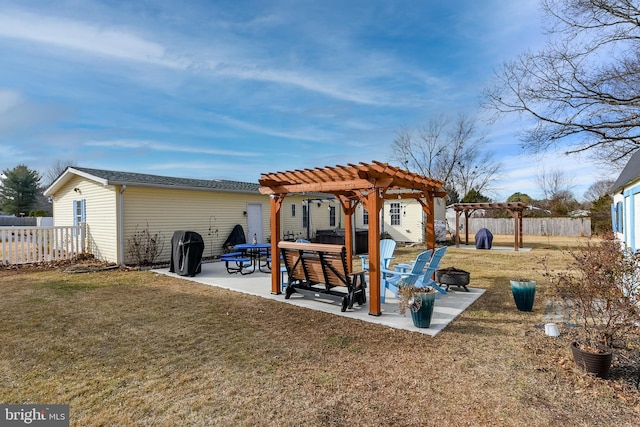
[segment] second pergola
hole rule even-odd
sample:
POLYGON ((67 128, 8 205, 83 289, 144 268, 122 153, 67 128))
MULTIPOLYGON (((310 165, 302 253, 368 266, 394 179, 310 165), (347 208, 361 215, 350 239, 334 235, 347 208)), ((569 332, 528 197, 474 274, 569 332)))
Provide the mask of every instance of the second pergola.
POLYGON ((494 202, 490 203, 459 203, 449 206, 456 212, 456 232, 455 239, 456 247, 459 247, 460 241, 460 217, 464 212, 465 224, 465 241, 468 246, 469 243, 469 219, 470 215, 477 210, 505 210, 509 212, 514 221, 514 250, 517 251, 523 247, 523 211, 527 208, 527 204, 523 202, 494 202))

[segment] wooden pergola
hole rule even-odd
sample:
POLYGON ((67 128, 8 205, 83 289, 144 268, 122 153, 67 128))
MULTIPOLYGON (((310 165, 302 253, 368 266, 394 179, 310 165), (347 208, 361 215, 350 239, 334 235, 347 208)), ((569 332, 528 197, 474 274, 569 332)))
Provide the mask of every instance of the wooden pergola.
POLYGON ((504 202, 502 203, 459 203, 449 206, 456 211, 456 234, 455 239, 456 247, 459 247, 460 238, 459 234, 460 226, 460 216, 463 212, 465 216, 465 244, 469 245, 469 233, 468 220, 470 215, 477 209, 492 210, 507 210, 511 215, 514 220, 514 250, 517 251, 523 247, 523 234, 522 227, 523 211, 527 208, 527 204, 522 202, 504 202))
POLYGON ((442 182, 383 163, 374 161, 370 163, 350 164, 346 166, 340 166, 269 173, 263 174, 259 180, 261 193, 270 195, 272 270, 272 293, 281 294, 280 259, 278 255, 278 244, 281 238, 280 211, 283 200, 288 194, 313 193, 325 193, 334 195, 341 205, 345 218, 345 245, 347 250, 348 264, 352 272, 353 252, 353 224, 352 217, 358 204, 362 203, 369 214, 368 240, 369 256, 369 315, 381 315, 380 296, 380 285, 381 273, 379 269, 380 261, 379 245, 380 233, 380 212, 384 199, 415 199, 420 203, 426 216, 426 243, 429 248, 435 248, 434 207, 434 198, 447 195, 442 190, 442 182))

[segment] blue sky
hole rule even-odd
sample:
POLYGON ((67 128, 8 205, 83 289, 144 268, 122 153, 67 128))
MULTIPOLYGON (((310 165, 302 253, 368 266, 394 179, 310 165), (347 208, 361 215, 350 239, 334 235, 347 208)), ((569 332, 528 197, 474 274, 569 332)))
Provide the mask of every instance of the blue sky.
POLYGON ((391 144, 398 129, 419 127, 438 115, 454 117, 461 113, 477 118, 504 172, 491 196, 500 202, 517 190, 541 198, 534 178, 543 169, 561 168, 573 178, 574 192, 579 199, 590 184, 601 178, 615 178, 618 174, 600 176, 587 162, 552 153, 540 159, 520 155, 517 133, 525 124, 510 118, 491 125, 482 121, 486 113, 479 110, 480 91, 501 63, 543 43, 543 30, 538 0, 364 1, 355 0, 185 1, 4 1, 0 0, 0 171, 24 164, 43 173, 57 160, 77 162, 78 166, 184 177, 229 179, 256 182, 262 173, 352 163, 389 160, 391 144))

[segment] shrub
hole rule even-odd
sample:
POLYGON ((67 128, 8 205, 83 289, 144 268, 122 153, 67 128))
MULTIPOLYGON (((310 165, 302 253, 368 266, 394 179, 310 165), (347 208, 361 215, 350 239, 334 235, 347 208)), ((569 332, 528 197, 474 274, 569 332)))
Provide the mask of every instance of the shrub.
POLYGON ((576 250, 569 252, 571 259, 568 270, 563 272, 550 272, 546 269, 546 275, 551 279, 556 295, 565 303, 565 307, 574 310, 580 329, 581 345, 593 351, 600 347, 612 347, 614 340, 620 337, 626 332, 636 327, 640 319, 640 310, 637 287, 640 282, 638 259, 631 251, 624 249, 614 237, 613 233, 608 233, 598 241, 591 240, 576 250))
POLYGON ((148 222, 146 228, 139 232, 137 226, 132 238, 128 239, 128 251, 130 255, 135 261, 136 264, 142 266, 148 266, 153 264, 164 249, 165 238, 160 233, 150 234, 148 222))

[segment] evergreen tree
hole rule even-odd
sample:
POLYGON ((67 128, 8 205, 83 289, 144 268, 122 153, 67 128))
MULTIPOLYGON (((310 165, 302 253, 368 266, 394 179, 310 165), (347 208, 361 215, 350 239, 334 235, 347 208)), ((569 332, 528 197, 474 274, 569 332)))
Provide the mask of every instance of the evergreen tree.
POLYGON ((491 202, 491 199, 483 195, 478 191, 474 189, 471 189, 465 196, 462 200, 463 203, 486 203, 491 202))
POLYGON ((33 208, 36 202, 38 195, 40 179, 39 172, 29 169, 24 165, 20 165, 11 170, 5 170, 0 178, 0 205, 3 211, 10 214, 20 215, 22 214, 27 215, 33 208))

